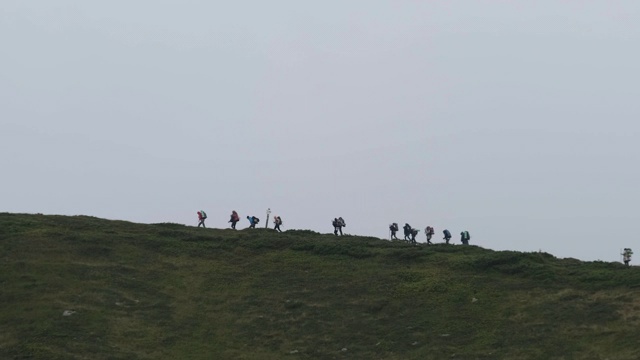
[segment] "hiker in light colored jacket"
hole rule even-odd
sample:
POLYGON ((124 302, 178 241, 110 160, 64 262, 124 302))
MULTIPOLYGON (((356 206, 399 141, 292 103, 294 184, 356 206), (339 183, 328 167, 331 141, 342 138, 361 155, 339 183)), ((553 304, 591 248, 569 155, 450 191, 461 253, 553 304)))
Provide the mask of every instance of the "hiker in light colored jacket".
POLYGON ((425 234, 427 239, 427 243, 428 245, 432 245, 432 242, 430 241, 432 237, 435 233, 434 228, 430 226, 427 226, 425 229, 425 234))
POLYGON ((274 217, 274 221, 275 227, 274 225, 274 230, 278 230, 276 231, 281 232, 283 231, 280 229, 281 224, 282 226, 282 221, 280 216, 276 216, 274 217))

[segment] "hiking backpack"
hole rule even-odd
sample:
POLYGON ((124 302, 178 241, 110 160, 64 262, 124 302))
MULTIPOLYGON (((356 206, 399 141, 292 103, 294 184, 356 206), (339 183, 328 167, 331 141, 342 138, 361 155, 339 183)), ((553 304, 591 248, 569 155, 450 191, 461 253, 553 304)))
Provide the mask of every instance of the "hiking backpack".
POLYGON ((447 238, 451 238, 451 232, 450 234, 449 230, 444 230, 443 233, 446 239, 447 238))
POLYGON ((339 219, 338 217, 338 222, 339 226, 346 227, 346 224, 343 218, 341 216, 339 219))
POLYGON ((207 217, 206 213, 202 210, 200 211, 202 218, 202 219, 206 219, 207 217))

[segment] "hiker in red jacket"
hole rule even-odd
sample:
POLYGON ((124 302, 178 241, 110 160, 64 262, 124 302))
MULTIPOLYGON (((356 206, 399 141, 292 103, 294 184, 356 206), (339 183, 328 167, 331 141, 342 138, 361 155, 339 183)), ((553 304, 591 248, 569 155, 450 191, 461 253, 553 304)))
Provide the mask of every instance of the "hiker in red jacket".
POLYGON ((231 228, 235 230, 236 228, 236 224, 239 220, 239 216, 238 213, 234 210, 231 215, 230 218, 229 222, 231 223, 231 228))
POLYGON ((207 228, 206 227, 204 222, 207 217, 206 213, 202 210, 201 210, 197 212, 199 223, 198 222, 198 227, 200 227, 202 225, 203 228, 207 228))

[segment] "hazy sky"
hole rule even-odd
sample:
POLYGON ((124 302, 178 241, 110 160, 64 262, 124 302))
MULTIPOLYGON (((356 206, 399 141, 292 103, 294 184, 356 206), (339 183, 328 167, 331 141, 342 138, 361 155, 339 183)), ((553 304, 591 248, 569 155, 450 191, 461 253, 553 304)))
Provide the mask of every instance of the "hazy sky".
POLYGON ((331 233, 333 217, 345 217, 347 233, 387 237, 390 222, 408 223, 421 229, 418 240, 424 241, 424 226, 433 225, 440 240, 443 228, 449 228, 458 244, 460 230, 471 231, 471 243, 493 249, 546 251, 560 257, 616 261, 622 247, 640 248, 638 233, 640 129, 640 4, 636 1, 373 1, 170 1, 2 0, 0 7, 0 211, 93 216, 146 223, 169 222, 197 225, 196 210, 206 210, 208 227, 226 227, 230 211, 237 209, 247 227, 246 215, 253 214, 264 220, 267 207, 283 217, 284 229, 299 228, 331 233))

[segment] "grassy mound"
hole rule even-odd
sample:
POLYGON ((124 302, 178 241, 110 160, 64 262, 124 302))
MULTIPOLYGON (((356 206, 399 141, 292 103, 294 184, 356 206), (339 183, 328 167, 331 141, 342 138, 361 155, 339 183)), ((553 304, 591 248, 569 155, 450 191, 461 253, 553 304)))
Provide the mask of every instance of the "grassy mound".
POLYGON ((0 357, 4 359, 452 359, 640 359, 640 269, 612 263, 557 259, 546 253, 497 252, 473 246, 411 246, 405 243, 353 236, 338 237, 306 231, 204 229, 174 224, 147 225, 82 216, 70 217, 2 213, 0 221, 0 357))

